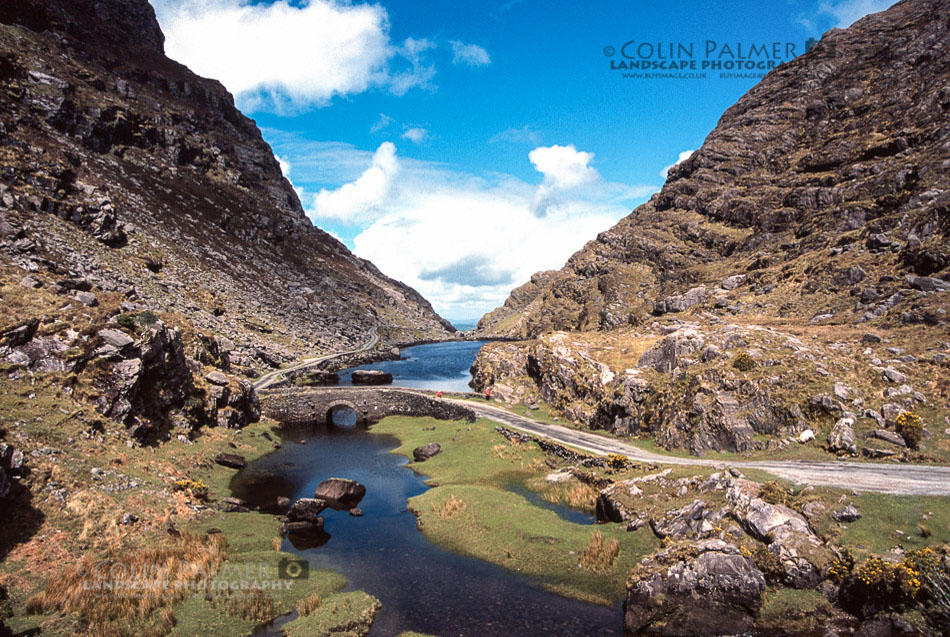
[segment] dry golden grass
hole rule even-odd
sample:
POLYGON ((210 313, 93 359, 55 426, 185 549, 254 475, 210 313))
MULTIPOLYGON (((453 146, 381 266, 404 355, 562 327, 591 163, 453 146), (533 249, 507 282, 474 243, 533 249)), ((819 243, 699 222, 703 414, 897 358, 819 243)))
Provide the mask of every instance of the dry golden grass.
POLYGON ((618 540, 605 538, 600 532, 594 531, 586 548, 579 555, 578 566, 582 569, 596 573, 604 573, 610 569, 619 553, 620 548, 618 540))
POLYGON ((433 504, 433 511, 437 513, 441 519, 451 519, 461 514, 467 510, 467 505, 460 499, 456 498, 454 494, 439 505, 433 504))
POLYGON ((302 616, 306 616, 311 614, 317 610, 321 605, 321 599, 318 595, 314 594, 305 598, 298 603, 296 607, 298 614, 302 616))
POLYGON ((220 535, 203 536, 186 534, 178 538, 167 540, 159 547, 111 552, 109 558, 97 561, 88 555, 49 579, 45 589, 27 601, 27 612, 34 613, 58 611, 77 615, 88 624, 88 632, 97 635, 166 634, 175 623, 170 606, 193 592, 195 584, 214 576, 226 556, 226 540, 220 535))
POLYGON ((227 609, 228 614, 250 621, 263 622, 271 619, 276 615, 273 598, 259 589, 252 589, 246 593, 232 598, 228 600, 227 609))
POLYGON ((542 496, 546 501, 558 504, 564 504, 570 507, 578 509, 590 510, 595 507, 598 492, 591 486, 581 482, 576 482, 570 485, 559 485, 551 489, 544 492, 542 496))

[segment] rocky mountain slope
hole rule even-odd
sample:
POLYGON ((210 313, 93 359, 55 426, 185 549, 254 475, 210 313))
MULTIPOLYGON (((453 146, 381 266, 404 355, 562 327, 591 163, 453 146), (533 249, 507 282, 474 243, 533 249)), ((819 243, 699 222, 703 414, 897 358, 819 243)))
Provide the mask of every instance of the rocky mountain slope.
POLYGON ((503 307, 485 316, 479 324, 480 333, 529 338, 550 330, 589 330, 641 324, 651 315, 702 307, 720 314, 762 314, 828 323, 939 322, 936 306, 916 300, 916 291, 948 287, 950 220, 950 98, 949 3, 943 0, 911 0, 861 20, 848 30, 831 30, 810 51, 773 71, 726 112, 698 151, 671 171, 665 186, 652 199, 576 253, 560 271, 539 274, 513 294, 503 307), (939 282, 906 280, 907 276, 941 278, 939 282))
POLYGON ((354 256, 337 240, 312 225, 255 124, 236 109, 232 97, 217 81, 198 77, 163 54, 163 36, 148 1, 10 0, 0 8, 0 248, 4 261, 32 274, 47 290, 63 279, 82 279, 89 304, 99 291, 123 294, 125 307, 184 315, 197 331, 224 339, 232 363, 245 368, 271 367, 301 354, 357 347, 377 325, 383 345, 446 336, 453 330, 416 291, 383 275, 370 263, 354 256))
POLYGON ((775 70, 726 112, 697 153, 672 170, 664 187, 647 203, 577 252, 560 271, 539 273, 479 323, 479 333, 531 340, 485 346, 473 368, 477 389, 493 386, 494 395, 513 403, 546 404, 575 425, 655 440, 660 446, 700 454, 713 451, 794 453, 787 445, 823 445, 826 451, 872 457, 946 459, 950 410, 948 305, 950 294, 950 1, 910 0, 863 19, 847 30, 831 30, 811 51, 775 70), (908 445, 897 432, 903 412, 922 418, 926 441, 908 445))

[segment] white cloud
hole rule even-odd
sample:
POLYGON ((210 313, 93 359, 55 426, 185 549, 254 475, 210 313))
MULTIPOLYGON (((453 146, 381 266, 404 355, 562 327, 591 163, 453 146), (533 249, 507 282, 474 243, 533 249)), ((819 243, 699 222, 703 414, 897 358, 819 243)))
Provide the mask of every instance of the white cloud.
POLYGON ((396 147, 390 142, 383 142, 373 155, 371 164, 357 179, 334 190, 321 189, 314 199, 310 218, 334 219, 347 223, 354 223, 364 219, 379 209, 392 191, 394 179, 399 169, 399 164, 396 154, 396 147))
POLYGON ((488 142, 493 144, 500 143, 514 143, 537 144, 541 142, 541 133, 533 128, 528 124, 520 128, 510 127, 493 135, 488 142))
POLYGON ((599 174, 590 164, 594 157, 593 153, 578 151, 573 145, 563 146, 556 145, 548 147, 537 147, 529 153, 529 160, 544 177, 542 184, 537 189, 532 207, 538 217, 546 216, 548 208, 555 204, 559 195, 565 192, 596 181, 600 179, 599 174))
POLYGON ((401 136, 403 138, 411 141, 417 144, 420 144, 428 138, 429 134, 427 129, 420 127, 413 127, 406 129, 401 136))
POLYGON ((410 62, 411 66, 408 70, 395 74, 389 79, 390 89, 393 94, 401 96, 413 88, 434 89, 432 82, 436 72, 434 65, 426 64, 425 53, 437 47, 434 43, 426 39, 407 38, 396 52, 410 62))
MULTIPOLYGON (((534 215, 533 202, 539 186, 505 174, 474 175, 434 162, 392 157, 399 170, 390 172, 387 188, 363 187, 380 151, 373 153, 336 142, 310 142, 293 135, 265 130, 265 135, 281 155, 292 159, 295 180, 317 192, 319 184, 348 182, 347 187, 323 192, 336 193, 348 192, 340 208, 361 210, 357 215, 312 216, 320 226, 344 219, 360 228, 351 245, 359 256, 370 259, 385 273, 412 286, 432 302, 438 312, 453 318, 476 318, 503 303, 512 288, 528 280, 537 270, 558 268, 585 243, 629 213, 634 206, 657 190, 656 186, 638 186, 609 182, 577 166, 573 175, 563 166, 571 162, 549 162, 544 152, 539 161, 551 175, 552 183, 582 183, 564 191, 548 208, 544 219, 534 215), (355 190, 373 196, 351 196, 355 190), (357 198, 362 202, 358 207, 351 204, 357 198)), ((320 210, 319 195, 304 198, 314 212, 320 210)))
POLYGON ((384 130, 385 130, 394 123, 395 119, 389 116, 384 113, 380 113, 379 118, 373 125, 370 129, 370 134, 375 134, 384 130))
POLYGON ((289 177, 291 169, 291 165, 289 161, 275 154, 275 158, 278 163, 283 176, 285 177, 289 177))
POLYGON ((843 0, 838 2, 824 2, 819 5, 819 13, 828 15, 834 18, 836 22, 835 27, 846 28, 861 18, 869 14, 884 11, 894 4, 894 0, 843 0))
POLYGON ((473 44, 468 44, 458 41, 450 41, 453 53, 453 64, 462 64, 473 67, 484 66, 490 64, 491 60, 489 54, 483 47, 473 44))
POLYGON ((690 149, 679 153, 677 161, 665 167, 658 173, 664 180, 667 179, 669 171, 674 167, 680 164, 689 158, 696 150, 690 149))
POLYGON ((375 87, 383 87, 401 95, 413 87, 429 87, 435 68, 424 63, 423 54, 432 46, 426 41, 409 38, 399 47, 390 42, 388 14, 379 4, 352 4, 331 0, 278 1, 270 4, 253 4, 248 0, 151 0, 166 37, 166 49, 169 56, 187 65, 199 74, 220 80, 236 96, 239 105, 246 110, 295 110, 307 106, 327 104, 333 97, 360 93, 375 87))

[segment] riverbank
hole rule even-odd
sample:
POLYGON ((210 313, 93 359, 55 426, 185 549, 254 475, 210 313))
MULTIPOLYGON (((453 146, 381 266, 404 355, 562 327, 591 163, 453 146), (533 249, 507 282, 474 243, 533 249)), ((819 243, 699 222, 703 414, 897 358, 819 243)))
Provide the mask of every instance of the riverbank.
MULTIPOLYGON (((450 550, 481 559, 527 576, 539 585, 569 597, 610 604, 622 598, 639 609, 644 602, 681 619, 692 620, 710 608, 674 595, 642 598, 644 577, 658 586, 677 569, 692 570, 710 541, 718 541, 719 559, 738 560, 764 584, 720 612, 735 625, 765 631, 801 632, 854 629, 862 625, 862 611, 848 601, 860 584, 859 574, 881 559, 897 566, 922 555, 943 556, 950 540, 950 505, 945 498, 861 494, 842 488, 796 486, 754 470, 738 473, 706 468, 629 465, 621 469, 591 467, 542 452, 536 444, 504 438, 489 421, 480 420, 472 425, 400 417, 384 419, 371 430, 398 438, 402 444, 392 452, 411 457, 413 448, 436 441, 443 447, 440 455, 408 467, 425 475, 432 489, 408 501, 424 536, 450 550), (612 521, 594 526, 570 522, 543 505, 548 500, 592 511, 599 498, 602 517, 612 521), (538 492, 541 502, 525 498, 522 489, 538 492)), ((895 620, 930 635, 925 613, 934 612, 924 593, 917 591, 912 596, 875 598, 874 607, 894 613, 895 620)), ((653 622, 634 613, 626 628, 639 621, 653 622)), ((726 585, 713 577, 710 586, 726 585)))

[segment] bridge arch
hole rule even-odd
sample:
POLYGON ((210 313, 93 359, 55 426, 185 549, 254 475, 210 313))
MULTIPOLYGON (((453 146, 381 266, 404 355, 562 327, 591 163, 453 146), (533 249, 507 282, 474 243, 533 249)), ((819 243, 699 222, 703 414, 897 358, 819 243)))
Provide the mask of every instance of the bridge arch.
POLYGON ((346 399, 335 399, 323 406, 325 417, 325 423, 332 426, 334 424, 333 419, 333 413, 337 408, 342 407, 352 410, 356 419, 356 424, 365 424, 366 420, 366 414, 361 414, 356 404, 346 399))

